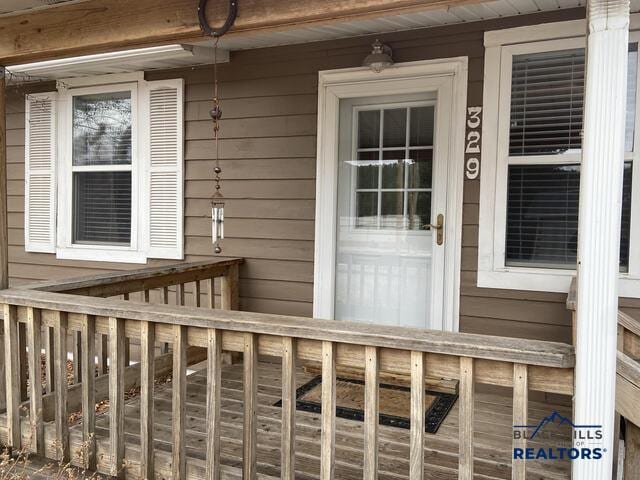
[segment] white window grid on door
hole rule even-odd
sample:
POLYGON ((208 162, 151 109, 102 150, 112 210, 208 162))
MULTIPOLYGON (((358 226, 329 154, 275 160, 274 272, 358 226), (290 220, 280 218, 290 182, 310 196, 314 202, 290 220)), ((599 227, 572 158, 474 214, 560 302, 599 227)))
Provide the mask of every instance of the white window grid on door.
MULTIPOLYGON (((378 161, 377 188, 357 188, 357 171, 351 176, 350 217, 349 225, 350 230, 365 233, 372 230, 377 233, 392 232, 398 228, 382 228, 382 193, 389 192, 398 192, 403 194, 403 223, 402 228, 407 234, 422 235, 429 233, 429 229, 410 230, 407 216, 408 206, 408 194, 412 192, 420 193, 425 192, 433 195, 433 153, 432 157, 432 165, 431 186, 427 188, 407 188, 409 173, 409 169, 405 163, 403 173, 403 188, 383 188, 382 183, 384 160, 382 159, 384 151, 404 151, 404 161, 410 158, 410 150, 428 150, 435 152, 435 124, 432 136, 432 145, 410 146, 411 109, 430 106, 434 109, 433 118, 436 119, 436 101, 431 101, 391 103, 353 107, 351 159, 357 163, 359 154, 363 152, 378 152, 378 161), (404 146, 383 147, 384 123, 385 110, 402 109, 406 109, 405 138, 404 146), (359 120, 360 111, 380 111, 378 147, 358 148, 359 120), (377 213, 376 228, 357 226, 357 193, 377 193, 377 213)), ((433 209, 433 197, 430 205, 433 209)), ((434 213, 430 210, 430 219, 434 213)))

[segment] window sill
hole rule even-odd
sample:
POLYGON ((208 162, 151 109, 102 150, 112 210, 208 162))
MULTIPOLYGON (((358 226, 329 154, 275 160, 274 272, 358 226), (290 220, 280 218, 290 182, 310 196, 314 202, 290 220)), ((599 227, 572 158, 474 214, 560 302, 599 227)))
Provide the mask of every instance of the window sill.
POLYGON ((103 262, 122 263, 147 264, 147 256, 145 252, 124 249, 112 248, 98 248, 76 247, 65 247, 56 249, 56 258, 66 260, 75 260, 103 262))
MULTIPOLYGON (((574 270, 561 270, 526 268, 510 268, 501 270, 485 271, 478 271, 477 287, 482 288, 489 288, 513 290, 536 291, 560 293, 568 293, 571 281, 576 274, 574 270)), ((619 296, 629 298, 640 298, 640 277, 621 274, 619 278, 619 296)))

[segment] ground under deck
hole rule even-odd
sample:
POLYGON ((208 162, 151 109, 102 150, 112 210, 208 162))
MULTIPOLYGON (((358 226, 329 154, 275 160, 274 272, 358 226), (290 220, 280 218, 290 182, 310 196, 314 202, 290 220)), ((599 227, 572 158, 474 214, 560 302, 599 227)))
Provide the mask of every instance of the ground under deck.
MULTIPOLYGON (((512 411, 510 396, 477 392, 475 404, 475 479, 511 479, 512 411)), ((259 478, 280 478, 280 425, 281 409, 273 405, 281 398, 280 364, 260 361, 258 379, 258 450, 257 454, 259 478)), ((242 364, 225 366, 223 370, 222 411, 222 441, 223 478, 241 478, 243 409, 242 364)), ((188 376, 187 393, 187 470, 189 478, 203 478, 206 437, 205 407, 206 399, 206 370, 198 370, 188 376)), ((458 450, 458 405, 457 401, 436 434, 426 434, 425 449, 425 479, 457 480, 458 450)), ((296 418, 296 479, 314 479, 320 476, 320 414, 298 411, 296 418)), ((337 418, 335 479, 362 479, 363 422, 337 418)), ((381 425, 379 429, 379 453, 380 479, 408 479, 409 430, 381 425)), ((156 478, 171 478, 171 383, 155 388, 155 416, 156 478)), ((137 478, 139 471, 139 400, 135 397, 126 403, 125 413, 127 477, 137 478)), ((551 461, 543 463, 528 462, 527 479, 551 479, 570 478, 568 462, 551 461)), ((109 418, 106 413, 96 416, 96 430, 99 470, 106 473, 109 468, 109 418)), ((555 409, 568 416, 567 407, 529 401, 530 423, 537 423, 555 409)), ((70 428, 71 454, 77 458, 82 448, 82 432, 80 424, 70 428)), ((312 379, 314 375, 298 369, 298 387, 312 379)), ((53 430, 46 427, 46 442, 52 455, 53 430)))

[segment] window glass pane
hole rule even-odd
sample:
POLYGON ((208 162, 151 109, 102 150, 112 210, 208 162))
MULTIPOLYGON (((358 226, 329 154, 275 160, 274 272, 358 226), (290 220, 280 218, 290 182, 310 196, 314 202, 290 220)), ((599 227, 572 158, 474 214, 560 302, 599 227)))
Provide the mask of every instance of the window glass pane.
POLYGON ((358 148, 376 148, 379 146, 380 124, 380 110, 370 110, 368 111, 359 111, 358 116, 358 148))
MULTIPOLYGON (((548 155, 579 152, 581 145, 581 136, 583 117, 584 77, 585 59, 584 48, 558 51, 518 55, 513 56, 512 72, 509 148, 509 156, 548 155)), ((636 90, 637 76, 637 44, 633 43, 629 45, 628 61, 625 147, 627 151, 633 151, 633 135, 635 123, 636 90)))
POLYGON ((433 146, 434 115, 434 106, 426 106, 424 107, 417 107, 411 108, 410 115, 410 146, 433 146))
POLYGON ((404 186, 404 165, 405 151, 402 150, 383 151, 382 182, 382 189, 402 189, 404 186))
POLYGON ((421 149, 419 150, 410 150, 410 159, 408 162, 408 188, 432 188, 432 166, 433 150, 429 149, 421 149))
POLYGON ((378 192, 356 192, 356 226, 364 228, 377 228, 378 208, 377 204, 378 200, 378 192))
POLYGON ((425 230, 427 229, 425 225, 430 223, 431 211, 431 192, 409 192, 408 195, 407 206, 408 228, 411 230, 425 230))
POLYGON ((73 97, 73 166, 100 165, 131 164, 132 147, 131 134, 131 97, 130 92, 115 92, 77 96, 73 97))
POLYGON ((638 54, 638 43, 633 43, 629 45, 627 80, 627 99, 626 114, 625 137, 625 151, 632 152, 634 148, 634 133, 636 109, 637 74, 638 54))
POLYGON ((378 174, 379 170, 378 151, 366 151, 358 153, 358 159, 356 163, 356 174, 357 182, 356 180, 357 189, 378 189, 378 174))
MULTIPOLYGON (((509 172, 506 241, 506 265, 574 269, 576 264, 579 185, 579 165, 510 165, 509 172)), ((620 262, 621 270, 625 271, 628 265, 630 212, 631 200, 631 163, 625 164, 620 262)))
POLYGON ((404 226, 404 199, 403 192, 395 192, 383 191, 381 194, 381 228, 398 229, 402 229, 404 226))
POLYGON ((390 109, 384 110, 383 146, 384 147, 404 147, 406 144, 406 132, 407 108, 402 108, 400 109, 390 109))
POLYGON ((584 82, 584 49, 568 50, 520 55, 513 56, 512 71, 511 114, 509 155, 528 155, 559 154, 580 149, 581 140, 584 82))
POLYGON ((74 191, 73 200, 73 243, 102 244, 130 244, 131 232, 131 172, 75 172, 73 176, 74 191))

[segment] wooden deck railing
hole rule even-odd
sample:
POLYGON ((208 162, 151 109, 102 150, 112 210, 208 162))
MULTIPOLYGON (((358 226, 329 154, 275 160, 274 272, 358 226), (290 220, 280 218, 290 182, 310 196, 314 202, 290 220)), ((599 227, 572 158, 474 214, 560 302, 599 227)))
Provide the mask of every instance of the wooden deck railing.
MULTIPOLYGON (((182 305, 186 305, 186 293, 190 288, 191 304, 198 307, 204 306, 210 308, 237 309, 239 302, 239 267, 244 259, 233 259, 183 263, 118 272, 53 281, 44 281, 22 286, 19 289, 36 290, 108 298, 118 298, 149 303, 156 303, 182 305), (220 298, 216 304, 216 296, 220 298)), ((82 366, 80 361, 82 354, 81 332, 77 331, 72 334, 73 383, 80 383, 82 374, 82 366)), ((44 328, 42 341, 49 346, 45 354, 46 370, 50 373, 47 377, 47 392, 53 391, 53 364, 51 355, 53 351, 53 339, 50 328, 44 328)), ((107 372, 107 336, 102 334, 96 345, 99 372, 107 372)), ((20 324, 18 337, 21 344, 21 352, 26 351, 26 325, 20 324)), ((127 337, 124 344, 125 356, 125 366, 130 364, 130 341, 127 337)), ((26 371, 21 373, 21 398, 26 399, 26 371)), ((168 343, 163 343, 162 353, 168 353, 168 343)))
MULTIPOLYGON (((573 391, 574 348, 564 344, 478 335, 411 329, 243 312, 205 309, 191 306, 151 304, 38 290, 17 289, 0 291, 0 304, 4 305, 7 393, 7 425, 0 427, 0 437, 15 449, 28 444, 30 449, 52 459, 69 459, 108 474, 129 478, 155 478, 155 472, 176 479, 187 478, 185 435, 187 357, 190 346, 207 349, 207 406, 206 467, 189 466, 192 478, 220 479, 221 469, 221 355, 223 351, 243 352, 243 479, 256 479, 258 354, 282 357, 282 379, 281 478, 295 479, 296 363, 313 362, 322 365, 320 479, 334 479, 336 440, 336 369, 357 367, 365 371, 364 477, 372 480, 378 477, 378 392, 380 375, 389 374, 409 376, 411 393, 409 466, 411 480, 423 479, 425 431, 424 401, 426 376, 459 380, 459 478, 469 480, 474 476, 474 394, 477 383, 513 388, 513 424, 527 424, 527 400, 530 390, 571 395, 573 391), (165 462, 157 451, 154 456, 154 377, 159 364, 153 346, 156 341, 172 343, 172 453, 165 462), (140 379, 140 452, 125 461, 124 396, 127 371, 124 338, 138 338, 141 346, 140 379), (65 380, 66 349, 63 343, 68 331, 79 331, 82 344, 82 377, 80 387, 83 421, 81 453, 71 448, 67 420, 70 391, 65 380), (41 326, 53 328, 54 398, 51 418, 41 413, 47 411, 42 391, 32 381, 27 416, 20 418, 20 372, 28 368, 31 378, 39 378, 39 352, 43 346, 38 332, 41 326), (93 334, 108 335, 108 384, 110 441, 96 441, 93 403, 106 389, 93 374, 93 334), (24 364, 16 346, 18 327, 23 323, 27 325, 28 361, 24 364)), ((513 479, 525 479, 525 461, 513 463, 513 479)), ((79 285, 74 291, 96 291, 93 286, 79 285)), ((107 293, 123 294, 120 288, 109 287, 107 293)), ((140 283, 146 289, 155 283, 140 283)))
MULTIPOLYGON (((614 449, 617 459, 620 419, 620 415, 624 420, 625 425, 624 462, 624 478, 640 478, 640 410, 638 406, 640 402, 640 321, 622 311, 618 311, 618 332, 617 337, 618 347, 616 389, 616 445, 614 449)), ((575 276, 572 280, 566 303, 567 307, 572 313, 572 322, 573 340, 575 345, 577 317, 576 312, 577 281, 575 276)), ((614 462, 614 470, 618 463, 614 462)))

